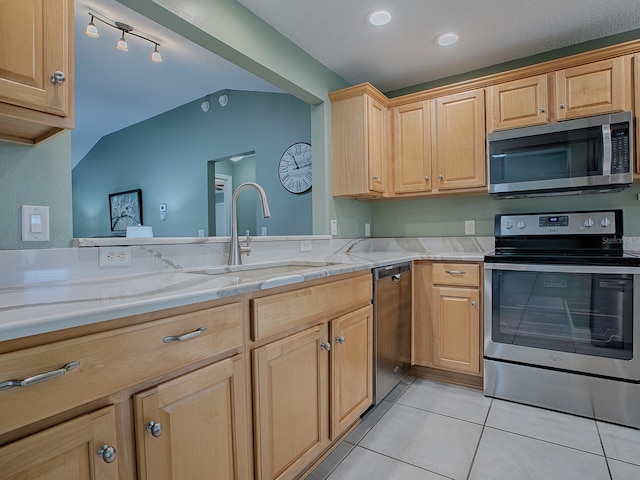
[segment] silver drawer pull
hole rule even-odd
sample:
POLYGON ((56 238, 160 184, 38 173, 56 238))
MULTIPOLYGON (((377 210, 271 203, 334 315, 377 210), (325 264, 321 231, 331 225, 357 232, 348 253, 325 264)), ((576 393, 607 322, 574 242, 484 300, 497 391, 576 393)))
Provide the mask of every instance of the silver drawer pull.
POLYGON ((445 270, 445 273, 453 275, 463 275, 467 273, 466 271, 456 270, 445 270))
POLYGON ((61 368, 53 371, 47 372, 30 377, 23 380, 9 380, 0 383, 0 391, 9 389, 15 387, 26 387, 48 381, 61 376, 68 372, 77 368, 81 364, 77 360, 66 364, 61 368))
POLYGON ((163 339, 163 343, 169 343, 173 341, 184 341, 200 336, 207 329, 204 325, 195 331, 179 336, 168 336, 163 339))

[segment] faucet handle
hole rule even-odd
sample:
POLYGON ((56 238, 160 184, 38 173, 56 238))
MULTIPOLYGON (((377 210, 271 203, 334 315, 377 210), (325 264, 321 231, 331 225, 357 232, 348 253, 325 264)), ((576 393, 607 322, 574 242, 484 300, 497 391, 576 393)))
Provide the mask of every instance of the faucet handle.
POLYGON ((239 246, 241 255, 243 254, 250 255, 251 250, 250 243, 250 231, 246 229, 246 234, 245 245, 241 245, 239 246))

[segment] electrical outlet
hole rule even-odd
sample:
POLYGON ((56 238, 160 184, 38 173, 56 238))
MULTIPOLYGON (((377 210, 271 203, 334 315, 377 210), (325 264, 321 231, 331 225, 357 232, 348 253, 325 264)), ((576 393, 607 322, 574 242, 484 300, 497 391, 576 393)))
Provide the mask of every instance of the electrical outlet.
POLYGON ((331 235, 337 235, 338 233, 337 220, 333 219, 332 218, 330 225, 331 231, 331 235))
POLYGON ((365 223, 365 235, 366 237, 370 237, 371 235, 371 227, 370 223, 365 223))
POLYGON ((312 242, 309 240, 304 240, 306 241, 301 241, 300 250, 302 252, 311 252, 312 250, 312 242))
POLYGON ((465 235, 475 235, 475 220, 466 220, 465 223, 465 235))
POLYGON ((261 236, 267 236, 267 228, 266 226, 262 226, 261 229, 261 236))
POLYGON ((111 247, 99 247, 99 267, 114 267, 131 266, 131 247, 116 246, 111 247))

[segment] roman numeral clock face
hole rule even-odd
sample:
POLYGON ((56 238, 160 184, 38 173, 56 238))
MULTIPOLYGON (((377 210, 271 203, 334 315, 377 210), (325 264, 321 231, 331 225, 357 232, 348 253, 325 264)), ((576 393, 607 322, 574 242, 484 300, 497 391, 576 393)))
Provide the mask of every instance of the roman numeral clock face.
POLYGON ((312 183, 312 154, 311 145, 307 143, 295 143, 284 152, 279 162, 278 171, 280 180, 284 188, 290 192, 297 194, 303 193, 311 189, 312 183))

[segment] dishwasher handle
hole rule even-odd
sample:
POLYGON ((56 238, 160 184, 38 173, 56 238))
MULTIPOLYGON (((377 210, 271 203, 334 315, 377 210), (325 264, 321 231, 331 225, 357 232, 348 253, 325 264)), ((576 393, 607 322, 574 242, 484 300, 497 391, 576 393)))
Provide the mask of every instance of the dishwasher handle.
POLYGON ((384 278, 391 277, 392 282, 398 282, 400 279, 402 273, 409 272, 411 271, 411 263, 397 264, 383 267, 375 268, 373 271, 374 277, 374 281, 380 280, 384 278))

